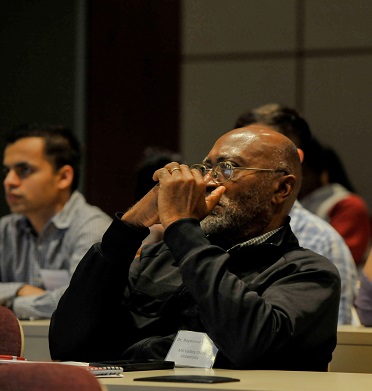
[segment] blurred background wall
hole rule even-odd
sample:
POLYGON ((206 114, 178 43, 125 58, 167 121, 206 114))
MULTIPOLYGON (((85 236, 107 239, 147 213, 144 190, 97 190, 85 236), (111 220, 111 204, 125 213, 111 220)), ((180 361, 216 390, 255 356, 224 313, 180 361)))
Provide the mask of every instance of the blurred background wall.
MULTIPOLYGON (((98 205, 109 213, 126 209, 134 201, 135 171, 145 146, 158 146, 180 152, 188 163, 200 162, 217 137, 232 128, 238 115, 248 108, 271 102, 281 102, 297 108, 309 122, 315 135, 335 147, 341 156, 356 188, 372 208, 372 168, 370 153, 372 145, 372 2, 367 0, 87 0, 16 0, 3 2, 0 17, 0 131, 23 122, 58 122, 74 128, 85 147, 85 174, 82 189, 89 201, 98 205)), ((6 206, 0 198, 0 213, 6 213, 6 206)))

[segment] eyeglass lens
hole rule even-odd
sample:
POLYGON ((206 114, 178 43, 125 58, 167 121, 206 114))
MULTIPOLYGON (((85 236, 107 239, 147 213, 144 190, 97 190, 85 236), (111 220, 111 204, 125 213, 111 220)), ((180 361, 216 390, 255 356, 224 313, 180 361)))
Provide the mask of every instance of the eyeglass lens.
POLYGON ((230 163, 222 162, 217 164, 214 170, 212 170, 213 176, 213 180, 214 178, 216 182, 222 183, 226 181, 230 180, 233 174, 233 167, 230 163))
POLYGON ((230 164, 226 162, 221 162, 216 164, 217 165, 213 168, 208 168, 204 165, 200 164, 196 164, 191 166, 191 169, 196 169, 200 171, 203 177, 206 176, 209 171, 211 171, 213 181, 217 183, 222 183, 227 181, 230 180, 233 174, 233 166, 230 164))

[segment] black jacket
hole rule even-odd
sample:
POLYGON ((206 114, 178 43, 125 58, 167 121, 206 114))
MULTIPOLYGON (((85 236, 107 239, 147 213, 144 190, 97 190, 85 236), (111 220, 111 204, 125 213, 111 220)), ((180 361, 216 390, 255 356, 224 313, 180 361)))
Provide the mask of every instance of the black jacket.
POLYGON ((117 216, 99 244, 94 245, 80 263, 52 318, 49 337, 52 359, 87 361, 165 357, 178 330, 205 331, 219 349, 214 367, 252 369, 325 370, 335 349, 340 291, 340 279, 336 267, 325 258, 306 249, 301 248, 288 223, 263 244, 252 246, 238 246, 228 252, 213 243, 203 233, 197 220, 182 219, 169 226, 164 235, 164 242, 143 247, 140 259, 132 260, 148 230, 137 230, 123 222, 117 216))

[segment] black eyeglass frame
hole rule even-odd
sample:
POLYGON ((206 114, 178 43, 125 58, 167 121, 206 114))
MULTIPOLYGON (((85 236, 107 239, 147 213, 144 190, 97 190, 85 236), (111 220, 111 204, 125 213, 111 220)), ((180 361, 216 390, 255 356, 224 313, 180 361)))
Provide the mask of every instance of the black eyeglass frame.
POLYGON ((289 174, 286 169, 271 169, 267 168, 247 167, 234 166, 231 162, 226 161, 222 162, 218 162, 213 168, 209 168, 204 164, 193 164, 189 169, 195 169, 199 171, 205 177, 209 171, 212 175, 212 180, 217 184, 225 183, 229 181, 233 178, 234 174, 234 170, 244 170, 264 172, 283 172, 285 176, 289 174), (222 172, 227 170, 231 171, 227 179, 225 174, 222 172), (217 177, 224 178, 224 180, 219 180, 217 177), (219 167, 219 172, 217 171, 219 167))

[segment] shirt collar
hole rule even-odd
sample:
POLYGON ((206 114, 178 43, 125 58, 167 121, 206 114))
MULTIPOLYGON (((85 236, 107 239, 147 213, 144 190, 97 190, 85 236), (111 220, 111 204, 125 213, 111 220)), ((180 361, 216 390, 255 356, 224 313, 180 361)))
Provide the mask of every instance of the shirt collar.
POLYGON ((244 242, 238 244, 229 249, 228 251, 230 251, 244 247, 258 245, 263 243, 273 235, 277 232, 283 228, 283 226, 256 237, 250 239, 244 242))
MULTIPOLYGON (((74 191, 62 210, 52 217, 48 223, 44 226, 43 232, 52 224, 58 229, 64 229, 68 228, 71 224, 74 217, 73 209, 75 205, 79 200, 83 198, 83 195, 78 192, 79 191, 74 191)), ((28 219, 24 216, 20 216, 20 220, 18 222, 19 228, 25 231, 29 231, 33 232, 33 228, 31 224, 28 219)))
POLYGON ((69 199, 64 206, 63 209, 51 218, 50 223, 52 223, 59 229, 65 229, 69 227, 71 225, 72 221, 75 217, 74 213, 73 212, 74 206, 78 200, 82 197, 83 197, 78 191, 74 191, 69 199))

